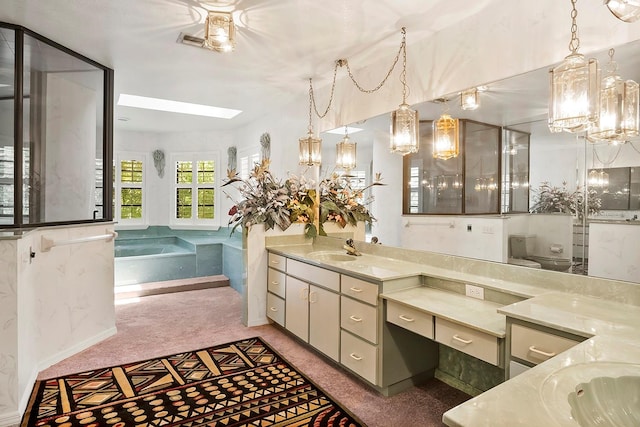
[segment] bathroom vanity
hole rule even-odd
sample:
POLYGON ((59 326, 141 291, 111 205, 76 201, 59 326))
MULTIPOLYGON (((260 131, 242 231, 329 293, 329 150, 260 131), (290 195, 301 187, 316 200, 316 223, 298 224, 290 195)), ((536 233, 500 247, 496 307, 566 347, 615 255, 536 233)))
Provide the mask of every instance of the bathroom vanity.
POLYGON ((361 257, 346 256, 334 239, 318 239, 312 244, 266 244, 269 254, 267 307, 268 317, 385 394, 390 395, 433 374, 438 362, 437 345, 441 344, 493 365, 504 368, 504 382, 445 413, 443 420, 448 426, 502 426, 575 425, 567 397, 580 384, 618 372, 640 377, 640 340, 635 332, 640 324, 640 296, 630 284, 602 279, 562 275, 538 269, 524 269, 513 266, 360 243, 361 257))

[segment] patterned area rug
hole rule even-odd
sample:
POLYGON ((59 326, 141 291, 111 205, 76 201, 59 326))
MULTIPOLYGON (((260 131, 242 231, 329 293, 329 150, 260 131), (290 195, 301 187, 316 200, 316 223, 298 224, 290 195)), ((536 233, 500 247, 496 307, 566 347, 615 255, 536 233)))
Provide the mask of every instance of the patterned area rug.
POLYGON ((83 426, 188 426, 312 426, 316 427, 349 426, 357 427, 365 425, 333 400, 259 338, 252 338, 236 342, 155 359, 95 370, 36 382, 21 426, 55 426, 60 427, 83 426))

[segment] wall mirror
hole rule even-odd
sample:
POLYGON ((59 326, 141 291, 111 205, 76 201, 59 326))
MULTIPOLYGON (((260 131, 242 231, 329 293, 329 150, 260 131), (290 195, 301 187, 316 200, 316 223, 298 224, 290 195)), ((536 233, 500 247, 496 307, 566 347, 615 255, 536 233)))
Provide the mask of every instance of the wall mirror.
MULTIPOLYGON (((442 95, 448 100, 449 114, 460 119, 497 126, 503 128, 500 160, 502 186, 499 213, 492 215, 537 216, 528 213, 535 202, 540 187, 544 184, 573 191, 596 190, 598 197, 603 197, 603 190, 588 183, 588 172, 593 169, 624 169, 627 173, 629 191, 640 186, 637 172, 640 168, 640 137, 623 144, 614 145, 603 142, 590 143, 580 134, 550 132, 547 125, 549 75, 550 66, 499 81, 487 82, 480 94, 480 107, 475 110, 463 110, 460 106, 460 93, 442 95)), ((589 224, 595 222, 627 223, 640 213, 640 198, 630 196, 627 205, 611 204, 603 198, 603 207, 597 215, 589 215, 587 204, 583 204, 582 214, 570 218, 573 236, 572 258, 585 265, 589 257, 588 238, 589 224)), ((379 144, 389 132, 389 115, 385 114, 348 125, 363 130, 349 135, 358 144, 357 169, 365 171, 368 183, 374 171, 387 170, 389 165, 376 165, 372 153, 373 141, 379 144)), ((622 78, 640 81, 640 41, 615 47, 615 59, 618 64, 618 72, 622 78)), ((323 133, 323 169, 328 172, 335 164, 335 144, 343 135, 323 133)), ((436 120, 442 112, 442 101, 426 101, 412 106, 419 111, 420 121, 436 120)), ((608 59, 607 50, 586 55, 598 59, 604 71, 608 59)), ((438 168, 453 177, 450 184, 455 184, 455 176, 463 164, 438 168)), ((420 203, 416 195, 412 201, 410 191, 406 198, 405 215, 411 212, 412 206, 420 203)), ((425 185, 437 187, 438 181, 430 176, 425 185)), ((586 269, 569 269, 567 273, 586 274, 586 269)), ((617 182, 617 172, 609 180, 610 190, 617 182)), ((536 227, 545 228, 545 220, 536 222, 536 227)), ((618 279, 639 282, 635 273, 628 279, 618 279)), ((393 221, 403 222, 403 215, 397 214, 393 221)), ((475 178, 464 184, 472 187, 475 182, 475 178)), ((492 214, 489 209, 475 214, 492 214)), ((415 180, 423 179, 416 175, 415 180)))

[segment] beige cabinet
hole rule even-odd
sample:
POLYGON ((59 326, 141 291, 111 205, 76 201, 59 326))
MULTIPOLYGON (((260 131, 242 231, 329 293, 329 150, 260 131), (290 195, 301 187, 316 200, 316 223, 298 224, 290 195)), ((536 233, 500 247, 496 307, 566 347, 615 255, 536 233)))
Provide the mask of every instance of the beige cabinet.
POLYGON ((310 285, 309 290, 309 344, 334 360, 339 361, 340 335, 340 327, 339 323, 340 315, 340 297, 338 294, 314 285, 310 285))
POLYGON ((501 364, 500 340, 496 337, 469 327, 452 322, 442 318, 436 317, 435 326, 435 337, 436 341, 487 362, 497 366, 501 364))
POLYGON ((293 277, 288 277, 287 282, 285 304, 285 328, 306 342, 308 342, 309 337, 308 333, 309 327, 309 284, 293 277))

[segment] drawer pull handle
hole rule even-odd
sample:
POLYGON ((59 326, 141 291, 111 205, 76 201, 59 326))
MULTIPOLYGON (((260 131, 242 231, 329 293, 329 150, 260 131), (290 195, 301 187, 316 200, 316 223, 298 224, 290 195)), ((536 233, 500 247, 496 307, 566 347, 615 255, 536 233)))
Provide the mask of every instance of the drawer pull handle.
POLYGON ((275 307, 270 307, 270 309, 272 312, 276 312, 279 310, 275 307))
POLYGON ((456 334, 455 336, 454 334, 452 338, 457 341, 466 345, 470 344, 474 341, 472 340, 466 340, 460 337, 456 334))
POLYGON ((309 294, 309 289, 307 288, 303 288, 301 289, 300 290, 300 299, 307 302, 309 294))
POLYGON ((274 285, 279 285, 279 282, 277 281, 272 281, 271 283, 274 285))
POLYGON ((350 290, 356 293, 361 293, 362 291, 362 289, 354 287, 350 287, 350 290))
POLYGON ((350 357, 357 361, 361 361, 362 359, 363 358, 354 353, 352 353, 351 352, 350 357))
POLYGON ((313 291, 309 293, 309 302, 312 303, 317 303, 317 292, 313 291))
POLYGON ((554 352, 547 352, 540 350, 536 348, 533 345, 529 347, 529 350, 534 353, 540 355, 550 358, 556 355, 556 353, 554 352))
POLYGON ((274 264, 279 264, 279 261, 275 260, 272 260, 271 263, 274 264))
POLYGON ((405 321, 408 322, 414 322, 414 319, 409 317, 407 317, 404 315, 399 315, 399 317, 400 319, 405 321))
POLYGON ((350 315, 350 319, 356 322, 362 322, 362 318, 352 315, 351 317, 350 315))

